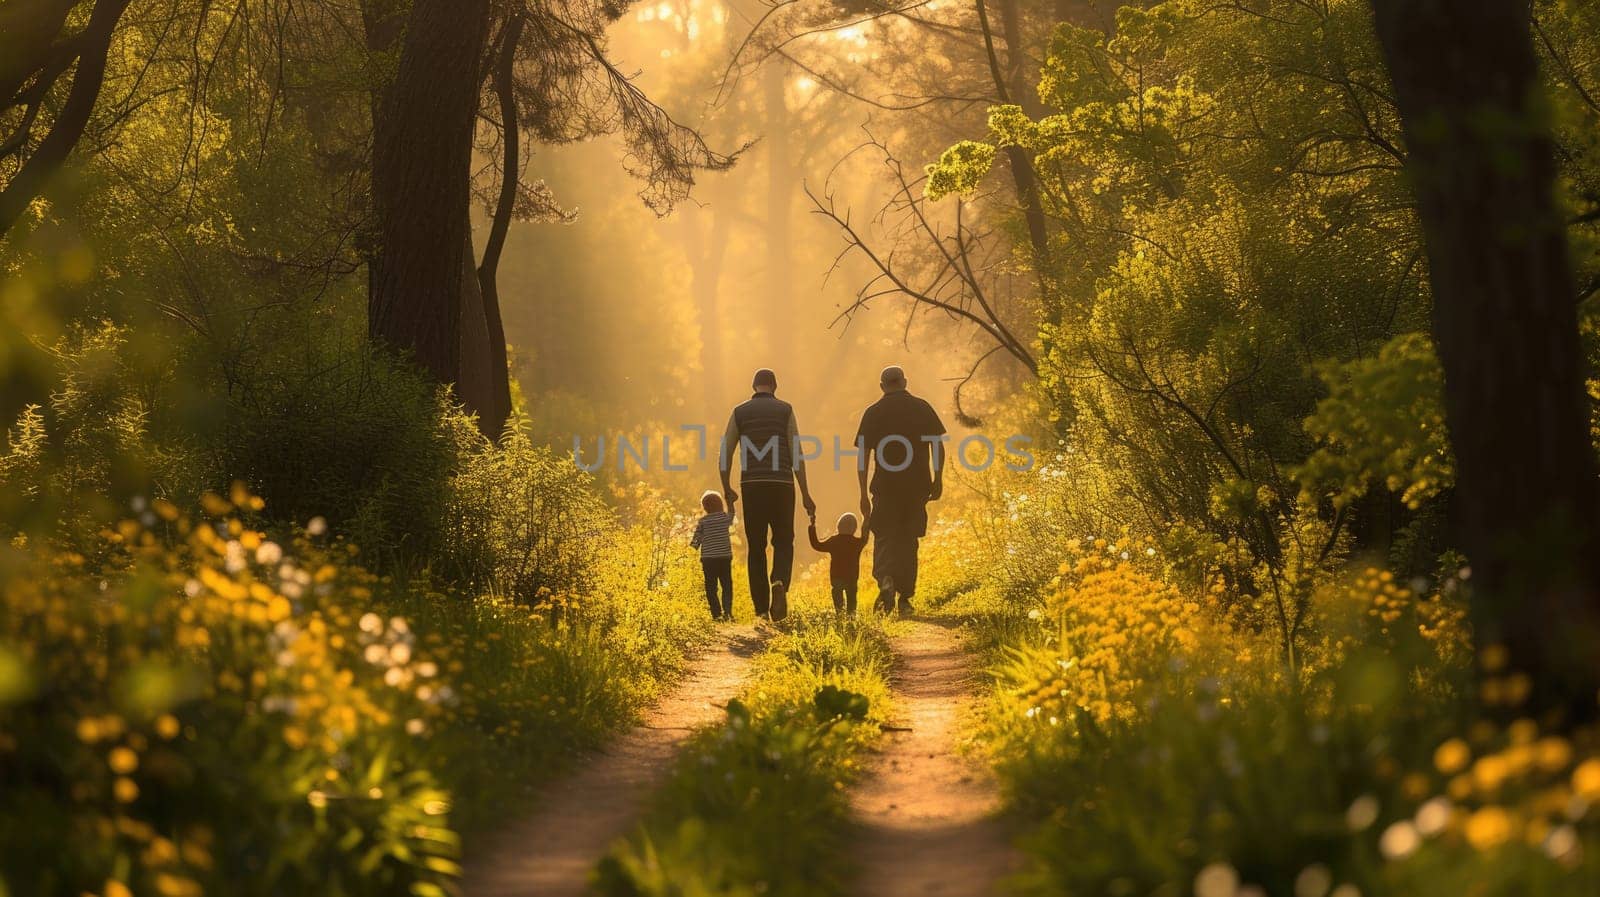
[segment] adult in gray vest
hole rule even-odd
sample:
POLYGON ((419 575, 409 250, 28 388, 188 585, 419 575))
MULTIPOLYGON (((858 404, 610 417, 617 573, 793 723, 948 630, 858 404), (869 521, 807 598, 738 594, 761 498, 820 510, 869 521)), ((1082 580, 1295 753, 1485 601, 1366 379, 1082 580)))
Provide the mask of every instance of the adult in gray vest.
POLYGON ((915 612, 910 598, 916 593, 919 541, 927 529, 927 502, 941 498, 943 486, 945 426, 929 403, 909 392, 903 369, 893 365, 883 368, 880 377, 881 398, 864 411, 855 440, 863 453, 858 463, 861 509, 873 538, 873 569, 880 591, 874 607, 881 612, 898 611, 907 617, 915 612), (869 458, 873 469, 869 484, 869 458))
POLYGON ((752 379, 753 397, 733 409, 722 440, 719 464, 724 494, 730 507, 741 497, 731 486, 732 459, 737 454, 741 471, 740 487, 743 492, 748 578, 756 615, 765 617, 772 606, 786 607, 787 588, 791 580, 794 551, 794 486, 797 481, 806 513, 813 514, 816 506, 810 494, 803 457, 798 444, 799 431, 792 406, 776 397, 777 381, 773 371, 761 368, 752 379), (769 533, 772 552, 770 574, 767 559, 769 533))

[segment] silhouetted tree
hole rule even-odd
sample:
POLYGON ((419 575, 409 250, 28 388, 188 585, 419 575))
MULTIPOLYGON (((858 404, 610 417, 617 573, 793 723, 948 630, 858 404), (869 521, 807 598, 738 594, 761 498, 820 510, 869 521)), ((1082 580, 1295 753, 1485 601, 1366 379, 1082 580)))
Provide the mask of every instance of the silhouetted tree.
POLYGON ((88 125, 105 76, 108 52, 115 29, 131 0, 96 0, 84 26, 74 31, 68 21, 79 0, 14 0, 0 10, 0 121, 16 121, 7 133, 0 133, 0 162, 14 156, 22 161, 0 192, 0 237, 7 233, 63 164, 88 125), (72 75, 64 98, 55 106, 55 88, 71 69, 72 75), (43 111, 50 125, 42 138, 33 139, 43 111))
POLYGON ((1446 414, 1457 461, 1457 501, 1461 538, 1473 564, 1480 640, 1505 643, 1516 666, 1534 677, 1540 701, 1586 717, 1595 714, 1600 672, 1593 653, 1600 612, 1600 546, 1595 464, 1589 439, 1576 301, 1563 223, 1554 203, 1554 149, 1542 112, 1527 4, 1508 0, 1374 0, 1377 27, 1409 145, 1406 161, 1426 239, 1433 291, 1433 329, 1444 376, 1446 414))
POLYGON ((620 132, 629 151, 623 166, 643 181, 642 200, 662 214, 687 195, 697 170, 728 168, 734 157, 713 152, 693 129, 679 124, 635 86, 605 55, 604 30, 627 5, 585 0, 555 4, 533 0, 473 0, 441 13, 430 0, 416 0, 406 15, 405 0, 363 0, 369 50, 383 55, 402 39, 397 72, 374 107, 373 179, 376 244, 371 265, 369 335, 411 355, 442 382, 452 384, 487 436, 499 437, 510 411, 509 369, 496 276, 507 230, 514 220, 560 220, 567 217, 543 183, 521 180, 529 139, 554 144, 620 132), (491 215, 481 261, 472 260, 469 204, 475 194, 491 215), (472 170, 473 148, 493 162, 481 170, 472 170))
POLYGON ((377 242, 371 263, 368 321, 370 337, 407 352, 442 383, 456 382, 460 360, 461 309, 471 160, 483 53, 489 25, 490 0, 416 0, 407 22, 396 73, 379 105, 373 128, 372 188, 377 242))

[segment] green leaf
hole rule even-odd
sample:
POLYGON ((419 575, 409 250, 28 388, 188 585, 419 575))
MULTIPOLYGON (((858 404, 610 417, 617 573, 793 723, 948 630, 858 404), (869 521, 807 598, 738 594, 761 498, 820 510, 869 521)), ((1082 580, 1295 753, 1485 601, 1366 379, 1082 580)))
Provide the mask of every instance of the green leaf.
POLYGON ((930 199, 937 200, 952 194, 964 194, 973 192, 992 168, 997 148, 991 144, 968 140, 964 140, 945 150, 938 161, 926 167, 927 179, 924 189, 925 195, 930 199))
POLYGON ((736 698, 730 700, 726 707, 730 727, 736 728, 743 728, 749 725, 751 717, 750 711, 743 702, 736 698))
POLYGON ((813 698, 813 705, 820 719, 829 720, 842 718, 856 720, 864 719, 870 707, 869 699, 864 695, 839 688, 831 683, 818 689, 813 698))

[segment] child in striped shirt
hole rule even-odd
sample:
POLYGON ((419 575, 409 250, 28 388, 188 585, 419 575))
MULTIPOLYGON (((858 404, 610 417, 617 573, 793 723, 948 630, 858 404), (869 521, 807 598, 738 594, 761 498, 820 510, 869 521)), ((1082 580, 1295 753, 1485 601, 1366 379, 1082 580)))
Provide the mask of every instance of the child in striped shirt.
POLYGON ((714 620, 732 620, 732 564, 733 556, 729 532, 733 523, 733 514, 725 510, 722 495, 714 491, 707 491, 702 495, 701 504, 705 513, 697 522, 690 545, 699 549, 705 580, 705 588, 711 614, 714 620), (718 596, 718 583, 721 583, 721 601, 718 596))

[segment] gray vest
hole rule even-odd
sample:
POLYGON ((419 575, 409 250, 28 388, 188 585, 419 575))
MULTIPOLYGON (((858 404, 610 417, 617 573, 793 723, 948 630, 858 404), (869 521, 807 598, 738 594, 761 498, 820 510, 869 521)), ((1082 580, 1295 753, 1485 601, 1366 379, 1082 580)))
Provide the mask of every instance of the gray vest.
POLYGON ((741 483, 762 482, 791 483, 793 478, 793 450, 789 437, 790 423, 793 417, 792 405, 770 394, 759 393, 734 409, 733 415, 740 434, 740 444, 732 448, 740 453, 741 483))

